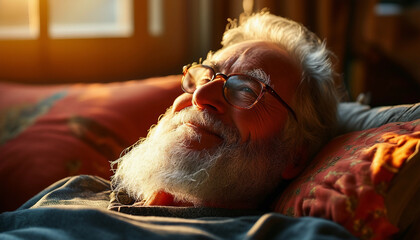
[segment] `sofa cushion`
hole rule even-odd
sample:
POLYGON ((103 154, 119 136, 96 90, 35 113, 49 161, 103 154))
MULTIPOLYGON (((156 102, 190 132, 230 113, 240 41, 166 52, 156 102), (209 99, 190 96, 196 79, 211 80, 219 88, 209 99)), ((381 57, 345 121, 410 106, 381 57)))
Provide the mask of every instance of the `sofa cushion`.
POLYGON ((0 198, 0 211, 11 210, 15 209, 32 196, 51 184, 68 176, 82 174, 90 174, 109 179, 111 173, 109 161, 117 159, 123 150, 133 144, 141 137, 145 137, 150 126, 157 122, 159 115, 163 114, 177 96, 182 93, 180 86, 180 76, 166 76, 134 81, 100 84, 82 84, 38 86, 7 83, 0 83, 0 186, 4 195, 9 196, 0 198))
POLYGON ((274 211, 291 216, 315 216, 332 220, 344 226, 355 235, 362 239, 382 239, 388 237, 397 232, 398 226, 402 231, 412 223, 402 222, 404 213, 410 207, 408 203, 418 195, 420 183, 420 167, 415 171, 408 171, 404 169, 419 165, 420 137, 420 119, 409 122, 398 122, 386 124, 380 127, 348 133, 335 138, 326 145, 298 178, 293 181, 279 197, 273 206, 274 211), (394 193, 398 192, 399 196, 395 198, 394 193), (404 187, 408 183, 412 184, 404 187))

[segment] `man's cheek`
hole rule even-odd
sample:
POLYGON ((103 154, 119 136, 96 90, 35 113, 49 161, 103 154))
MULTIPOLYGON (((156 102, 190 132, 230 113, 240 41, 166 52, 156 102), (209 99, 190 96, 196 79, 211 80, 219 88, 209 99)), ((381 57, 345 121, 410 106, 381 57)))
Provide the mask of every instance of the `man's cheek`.
POLYGON ((192 106, 192 94, 184 93, 183 93, 175 99, 173 104, 171 108, 171 112, 174 113, 178 112, 188 107, 192 106))

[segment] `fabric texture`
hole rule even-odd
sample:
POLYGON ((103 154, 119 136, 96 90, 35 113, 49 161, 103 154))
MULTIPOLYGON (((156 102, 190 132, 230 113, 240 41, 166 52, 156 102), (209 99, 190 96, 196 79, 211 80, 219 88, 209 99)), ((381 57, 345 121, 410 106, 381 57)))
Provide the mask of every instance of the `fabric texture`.
POLYGON ((404 165, 392 180, 385 198, 385 202, 388 212, 388 216, 391 222, 401 230, 395 238, 396 239, 407 239, 409 240, 418 238, 420 235, 420 208, 418 207, 420 196, 420 177, 419 173, 420 165, 420 147, 417 147, 416 151, 409 160, 404 165))
MULTIPOLYGON (((344 226, 356 236, 362 239, 385 239, 398 231, 396 222, 392 223, 388 218, 387 214, 392 205, 386 206, 385 199, 392 184, 392 180, 402 169, 405 164, 418 157, 420 149, 420 119, 409 122, 403 123, 399 122, 386 124, 380 127, 346 134, 333 139, 316 157, 306 169, 280 196, 274 207, 275 211, 291 216, 312 216, 330 219, 344 226)), ((405 175, 403 179, 410 179, 417 182, 420 177, 416 171, 410 177, 405 175)), ((414 196, 416 192, 407 192, 406 195, 414 196)))
POLYGON ((0 187, 4 192, 13 193, 13 198, 0 198, 0 212, 15 209, 37 193, 51 184, 65 177, 81 174, 89 174, 109 178, 111 174, 109 161, 116 160, 124 149, 135 143, 141 137, 145 137, 150 126, 156 123, 160 115, 164 113, 178 95, 182 93, 180 86, 180 76, 166 76, 134 81, 100 84, 83 84, 39 86, 4 83, 0 83, 0 187))
POLYGON ((339 104, 338 111, 338 124, 337 135, 339 135, 350 132, 364 130, 371 128, 376 128, 388 123, 395 122, 406 122, 418 119, 420 119, 420 103, 414 104, 401 105, 377 107, 371 108, 370 106, 361 104, 357 102, 344 102, 339 104))
POLYGON ((108 181, 96 177, 83 175, 62 180, 39 194, 29 201, 16 211, 0 213, 0 239, 6 239, 104 239, 285 239, 289 240, 314 239, 323 239, 327 240, 340 239, 356 239, 347 231, 339 225, 327 220, 308 217, 300 218, 290 218, 277 213, 258 213, 245 211, 232 213, 225 209, 208 209, 185 207, 137 207, 136 215, 107 210, 110 190, 108 181), (149 212, 155 212, 151 217, 149 212), (212 213, 210 218, 207 213, 212 213), (237 215, 232 217, 227 215, 237 215))

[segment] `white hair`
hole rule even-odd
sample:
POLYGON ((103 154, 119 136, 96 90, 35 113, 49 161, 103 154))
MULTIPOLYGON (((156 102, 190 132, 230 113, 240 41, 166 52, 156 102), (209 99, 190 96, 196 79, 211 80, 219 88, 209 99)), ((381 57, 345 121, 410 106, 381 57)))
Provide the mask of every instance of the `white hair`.
POLYGON ((290 104, 296 113, 298 120, 297 124, 290 115, 285 127, 284 138, 291 146, 296 146, 290 151, 291 157, 295 159, 300 157, 302 149, 310 146, 308 157, 314 154, 318 149, 328 138, 331 133, 331 127, 335 126, 336 118, 336 109, 338 101, 338 95, 336 83, 334 81, 335 75, 330 57, 331 53, 326 47, 326 43, 320 40, 316 35, 300 24, 291 20, 270 14, 266 12, 260 12, 244 18, 239 24, 235 21, 231 21, 228 25, 222 40, 223 49, 234 44, 250 40, 262 40, 272 42, 283 48, 299 63, 302 70, 302 74, 301 81, 294 96, 293 100, 290 104))

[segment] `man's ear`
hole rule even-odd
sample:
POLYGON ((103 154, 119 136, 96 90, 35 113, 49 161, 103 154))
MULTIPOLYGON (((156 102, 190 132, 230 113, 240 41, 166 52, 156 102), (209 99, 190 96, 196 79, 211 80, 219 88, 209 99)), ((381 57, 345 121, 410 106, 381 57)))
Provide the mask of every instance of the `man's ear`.
POLYGON ((302 151, 301 154, 290 163, 286 166, 282 173, 282 178, 288 180, 292 179, 298 176, 306 166, 308 160, 307 156, 306 151, 302 151))

